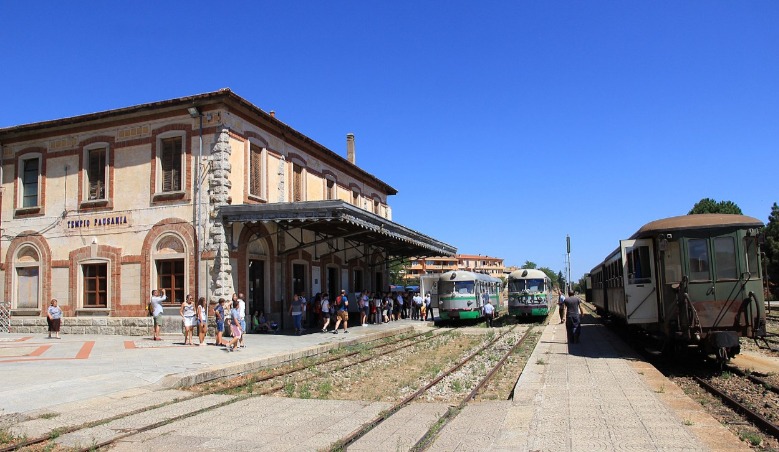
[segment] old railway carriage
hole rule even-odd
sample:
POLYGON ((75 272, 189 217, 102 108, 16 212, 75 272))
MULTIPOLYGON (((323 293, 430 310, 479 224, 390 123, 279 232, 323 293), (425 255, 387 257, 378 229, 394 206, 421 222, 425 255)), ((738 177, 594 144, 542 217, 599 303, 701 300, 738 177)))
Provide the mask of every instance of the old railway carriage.
POLYGON ((762 237, 763 223, 755 218, 741 215, 703 214, 674 217, 654 221, 643 226, 629 240, 621 240, 619 248, 591 271, 591 300, 598 310, 646 332, 660 343, 664 351, 679 351, 688 346, 695 346, 707 354, 715 353, 722 362, 739 352, 739 337, 759 338, 765 336, 765 315, 759 247, 762 237))
POLYGON ((496 314, 500 309, 500 299, 499 295, 501 283, 500 279, 484 274, 465 271, 451 271, 441 274, 438 284, 439 308, 441 320, 460 319, 477 319, 483 316, 483 307, 488 298, 495 308, 496 314))
POLYGON ((550 293, 550 282, 549 278, 543 271, 535 269, 520 269, 509 274, 508 279, 508 313, 517 317, 524 316, 547 316, 549 311, 550 293))

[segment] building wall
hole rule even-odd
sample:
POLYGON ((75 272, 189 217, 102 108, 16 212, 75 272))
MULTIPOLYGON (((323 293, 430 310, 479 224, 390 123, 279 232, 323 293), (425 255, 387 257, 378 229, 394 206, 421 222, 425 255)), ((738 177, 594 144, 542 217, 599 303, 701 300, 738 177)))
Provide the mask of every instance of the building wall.
MULTIPOLYGON (((203 166, 207 176, 202 186, 201 236, 202 257, 201 268, 196 270, 195 180, 200 131, 199 119, 190 117, 184 107, 174 111, 152 111, 112 119, 67 123, 25 132, 24 137, 3 138, 2 188, 0 213, 4 238, 0 239, 0 277, 6 301, 10 299, 15 316, 43 317, 50 298, 57 298, 67 316, 145 317, 150 291, 158 285, 155 260, 183 259, 185 275, 182 292, 210 296, 218 244, 209 240, 211 229, 226 227, 217 223, 218 204, 212 199, 211 184, 216 166, 210 159, 221 133, 228 131, 229 161, 229 202, 241 204, 287 202, 292 200, 293 163, 304 163, 305 201, 325 199, 326 176, 336 179, 336 197, 352 203, 352 190, 360 188, 359 206, 373 211, 372 193, 381 199, 380 215, 391 218, 386 192, 367 183, 350 163, 291 144, 288 139, 274 135, 265 124, 252 122, 224 105, 207 109, 203 125, 203 166), (158 191, 160 140, 173 134, 184 138, 183 190, 179 193, 162 194, 158 191), (40 155, 41 164, 39 209, 20 209, 20 156, 40 155), (106 200, 88 200, 87 152, 92 146, 107 146, 106 200), (85 308, 83 264, 107 265, 106 309, 85 308), (249 178, 251 142, 264 148, 264 193, 260 197, 249 195, 249 178), (38 268, 37 303, 31 308, 21 308, 19 270, 38 268)), ((325 245, 308 248, 282 260, 275 255, 282 246, 274 225, 231 225, 233 238, 229 251, 230 291, 247 292, 250 260, 264 261, 265 309, 278 310, 291 294, 290 273, 295 263, 306 266, 306 291, 325 288, 328 266, 338 268, 339 286, 351 285, 355 267, 363 270, 363 287, 370 288, 375 270, 367 260, 359 260, 359 249, 332 254, 325 245)))

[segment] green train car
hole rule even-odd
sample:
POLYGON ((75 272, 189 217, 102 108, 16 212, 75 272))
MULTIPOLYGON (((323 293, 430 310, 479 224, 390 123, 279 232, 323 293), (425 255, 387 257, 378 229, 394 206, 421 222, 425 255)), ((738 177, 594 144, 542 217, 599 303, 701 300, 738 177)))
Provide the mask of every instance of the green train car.
POLYGON ((551 283, 549 278, 543 271, 535 269, 521 269, 510 273, 508 277, 508 313, 513 316, 520 317, 536 316, 541 317, 547 316, 549 312, 552 299, 551 292, 551 283))
POLYGON ((588 299, 599 311, 633 328, 640 329, 656 340, 661 350, 677 354, 690 347, 715 356, 722 363, 740 352, 739 337, 764 338, 766 331, 760 245, 764 241, 763 222, 746 215, 702 214, 680 216, 653 221, 643 226, 629 240, 620 240, 620 246, 589 273, 588 299))
POLYGON ((488 298, 494 307, 496 317, 501 309, 500 298, 501 280, 489 275, 464 271, 449 271, 440 275, 438 283, 438 296, 440 320, 479 319, 483 317, 483 307, 488 298))

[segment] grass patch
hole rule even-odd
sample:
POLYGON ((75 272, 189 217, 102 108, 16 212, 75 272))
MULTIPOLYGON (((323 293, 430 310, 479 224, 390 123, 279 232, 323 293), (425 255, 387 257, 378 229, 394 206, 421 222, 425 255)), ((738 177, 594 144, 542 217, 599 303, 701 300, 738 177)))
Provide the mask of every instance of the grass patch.
POLYGON ((284 385, 284 391, 287 396, 287 397, 291 397, 294 395, 295 389, 295 385, 294 381, 287 381, 284 385))
POLYGON ((740 431, 739 434, 739 438, 743 441, 749 442, 753 446, 757 447, 762 443, 762 439, 758 433, 746 431, 740 431))
POLYGON ((684 423, 685 426, 691 426, 693 425, 693 421, 692 420, 688 418, 689 419, 685 419, 683 423, 684 423))
POLYGON ((320 399, 324 399, 328 397, 332 390, 332 384, 330 380, 329 379, 319 383, 317 390, 320 399))
POLYGON ((39 416, 39 418, 44 419, 51 419, 56 417, 59 416, 59 413, 47 412, 49 413, 44 413, 39 416))
POLYGON ((463 386, 462 382, 458 379, 456 379, 451 382, 450 387, 452 390, 458 393, 463 391, 463 386))
POLYGON ((299 398, 304 399, 309 399, 311 398, 311 394, 309 384, 305 383, 298 391, 298 394, 299 398))
POLYGON ((663 383, 659 388, 655 390, 655 393, 664 393, 665 391, 665 386, 663 383))
POLYGON ((538 358, 536 362, 536 364, 541 365, 545 365, 546 363, 546 361, 542 358, 538 358))

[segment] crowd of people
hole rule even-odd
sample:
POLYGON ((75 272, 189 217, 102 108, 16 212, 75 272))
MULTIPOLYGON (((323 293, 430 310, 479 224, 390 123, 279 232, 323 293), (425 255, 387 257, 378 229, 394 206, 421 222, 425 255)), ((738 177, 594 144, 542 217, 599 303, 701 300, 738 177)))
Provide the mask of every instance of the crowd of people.
MULTIPOLYGON (((294 333, 298 336, 305 331, 304 322, 312 329, 320 329, 322 333, 329 332, 338 335, 340 327, 346 335, 349 326, 350 301, 357 304, 357 318, 361 326, 376 325, 404 319, 425 321, 433 319, 430 294, 390 292, 364 292, 355 294, 356 300, 350 300, 346 290, 342 290, 332 300, 328 293, 317 293, 309 302, 303 293, 295 294, 287 312, 292 317, 294 333)), ((243 293, 235 293, 230 302, 221 297, 213 310, 216 333, 214 345, 225 347, 230 351, 245 347, 244 333, 275 333, 279 331, 278 323, 268 319, 263 311, 255 311, 247 326, 246 307, 243 293), (230 340, 225 339, 225 328, 229 328, 230 340)), ((184 345, 194 345, 205 346, 208 327, 208 304, 205 297, 200 297, 196 303, 192 295, 187 295, 179 308, 184 337, 184 345), (196 332, 199 340, 198 344, 194 344, 193 339, 196 332)), ((165 290, 154 289, 148 307, 149 314, 153 319, 153 341, 161 340, 160 331, 164 321, 163 304, 167 299, 165 290)))
MULTIPOLYGON (((376 325, 406 319, 425 321, 434 319, 429 294, 423 296, 418 293, 386 292, 372 292, 366 291, 355 295, 359 322, 361 326, 376 325)), ((342 291, 332 299, 328 293, 318 293, 308 301, 302 293, 294 295, 287 312, 292 318, 294 333, 298 336, 304 332, 304 317, 309 328, 337 334, 342 326, 344 334, 349 333, 349 296, 345 290, 342 291)), ((216 337, 213 345, 225 347, 230 351, 246 347, 242 338, 245 333, 278 333, 280 324, 267 318, 264 312, 256 310, 249 320, 251 324, 247 325, 246 304, 243 293, 235 293, 230 303, 221 297, 214 309, 214 319, 216 326, 216 337), (225 328, 229 328, 231 340, 225 340, 225 328)), ((208 304, 205 297, 200 297, 195 303, 193 295, 187 295, 179 308, 184 336, 184 345, 196 345, 205 346, 208 329, 208 304), (196 332, 198 337, 198 344, 192 342, 196 332)), ((148 307, 149 314, 153 319, 153 340, 161 341, 160 332, 163 320, 163 303, 168 299, 164 289, 152 291, 148 307)))

